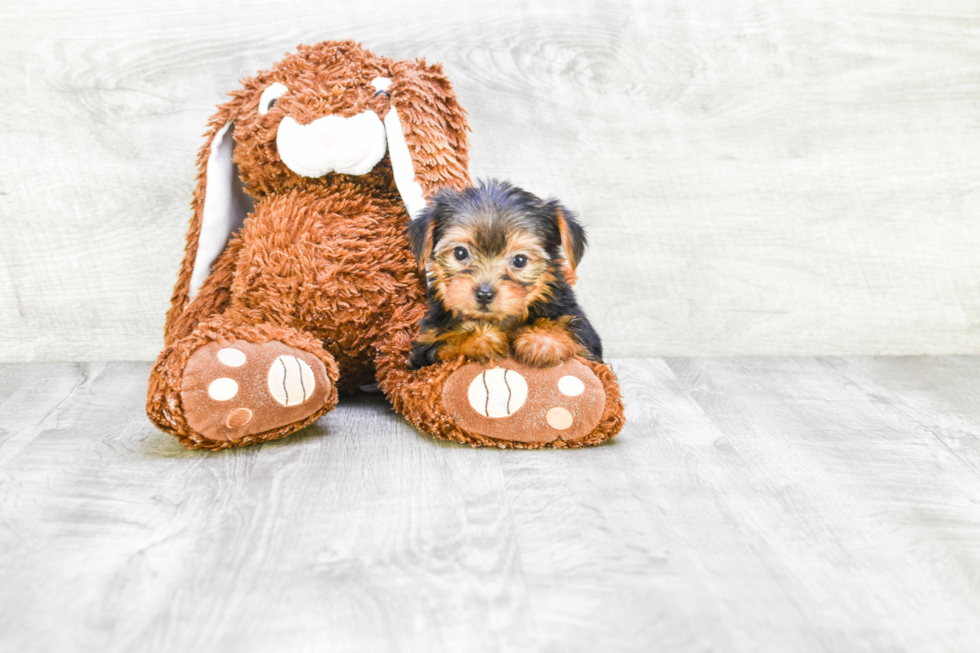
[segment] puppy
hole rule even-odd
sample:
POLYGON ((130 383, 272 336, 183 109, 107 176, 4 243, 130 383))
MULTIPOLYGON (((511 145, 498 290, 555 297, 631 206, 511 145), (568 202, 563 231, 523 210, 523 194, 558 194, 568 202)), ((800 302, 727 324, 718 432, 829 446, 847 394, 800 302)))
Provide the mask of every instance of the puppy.
POLYGON ((411 363, 414 369, 460 357, 484 363, 512 356, 518 361, 534 367, 552 367, 576 355, 601 363, 601 341, 577 303, 570 284, 587 244, 585 232, 572 213, 555 200, 543 200, 506 182, 491 180, 458 192, 447 188, 439 191, 409 227, 410 244, 421 268, 427 272, 429 307, 413 349, 411 363))

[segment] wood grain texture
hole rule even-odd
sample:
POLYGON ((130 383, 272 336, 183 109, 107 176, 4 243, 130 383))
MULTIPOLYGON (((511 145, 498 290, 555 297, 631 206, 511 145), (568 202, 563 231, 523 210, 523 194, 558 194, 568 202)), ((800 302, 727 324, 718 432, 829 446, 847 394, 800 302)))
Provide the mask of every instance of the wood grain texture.
POLYGON ((0 120, 0 360, 153 359, 161 344, 163 318, 182 249, 197 151, 208 115, 239 78, 267 66, 297 43, 351 37, 388 56, 444 61, 472 121, 474 175, 505 177, 541 194, 558 196, 581 214, 593 241, 581 270, 580 295, 612 355, 980 353, 980 261, 975 253, 980 237, 980 9, 973 0, 836 2, 779 0, 616 2, 544 2, 437 0, 421 8, 411 3, 170 2, 154 6, 107 0, 81 4, 62 0, 0 5, 0 84, 6 99, 0 120))
POLYGON ((280 442, 214 453, 188 451, 149 425, 142 410, 148 363, 0 365, 0 651, 74 651, 345 651, 453 653, 460 651, 708 651, 755 652, 976 651, 980 648, 980 484, 976 452, 980 359, 924 358, 633 358, 613 361, 623 384, 628 420, 621 437, 596 449, 547 451, 479 450, 435 441, 414 431, 376 395, 350 398, 314 426, 280 442))

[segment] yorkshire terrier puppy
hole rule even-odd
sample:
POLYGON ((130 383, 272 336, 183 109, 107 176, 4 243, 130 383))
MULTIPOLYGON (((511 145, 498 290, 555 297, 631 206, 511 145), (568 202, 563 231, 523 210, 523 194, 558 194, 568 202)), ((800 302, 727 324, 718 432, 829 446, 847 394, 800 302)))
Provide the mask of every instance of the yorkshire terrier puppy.
POLYGON ((413 349, 411 362, 414 369, 461 357, 482 363, 513 356, 517 361, 535 367, 553 367, 576 355, 601 363, 601 341, 577 303, 570 283, 587 244, 585 232, 572 213, 555 200, 543 200, 509 183, 491 180, 459 192, 445 188, 434 195, 422 214, 409 225, 409 236, 414 254, 427 275, 429 307, 413 349))

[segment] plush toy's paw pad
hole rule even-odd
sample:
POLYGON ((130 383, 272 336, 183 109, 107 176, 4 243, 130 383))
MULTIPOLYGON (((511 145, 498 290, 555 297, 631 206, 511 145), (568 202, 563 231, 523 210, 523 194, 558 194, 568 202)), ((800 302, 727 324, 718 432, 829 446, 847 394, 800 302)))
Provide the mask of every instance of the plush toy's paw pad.
POLYGON ((443 404, 458 426, 468 432, 504 441, 540 444, 553 442, 559 439, 571 443, 583 438, 597 428, 605 406, 605 393, 601 382, 588 367, 573 359, 551 368, 533 368, 508 359, 496 364, 467 364, 452 374, 443 388, 443 404))
POLYGON ((275 341, 259 344, 236 340, 233 344, 211 342, 194 351, 185 367, 181 396, 188 425, 199 433, 214 440, 235 442, 247 436, 277 428, 302 420, 321 408, 330 395, 331 383, 322 361, 311 354, 275 341))

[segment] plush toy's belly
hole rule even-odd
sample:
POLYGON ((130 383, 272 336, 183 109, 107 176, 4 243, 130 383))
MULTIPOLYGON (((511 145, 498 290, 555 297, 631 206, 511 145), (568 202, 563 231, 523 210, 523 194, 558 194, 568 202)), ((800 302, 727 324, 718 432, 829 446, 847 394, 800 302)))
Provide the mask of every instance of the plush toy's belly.
POLYGON ((396 193, 365 193, 363 187, 352 184, 328 189, 304 190, 261 200, 241 231, 243 242, 232 288, 233 304, 259 321, 273 321, 300 328, 322 339, 325 348, 337 359, 341 370, 341 389, 350 389, 373 380, 373 348, 376 340, 384 334, 393 312, 404 304, 424 301, 424 291, 407 238, 408 215, 396 193))

